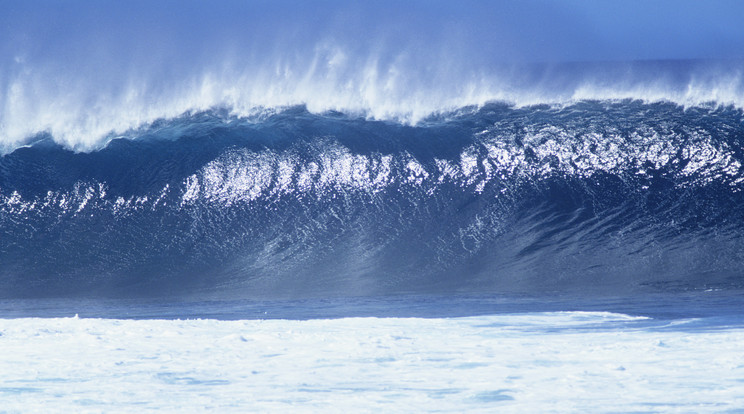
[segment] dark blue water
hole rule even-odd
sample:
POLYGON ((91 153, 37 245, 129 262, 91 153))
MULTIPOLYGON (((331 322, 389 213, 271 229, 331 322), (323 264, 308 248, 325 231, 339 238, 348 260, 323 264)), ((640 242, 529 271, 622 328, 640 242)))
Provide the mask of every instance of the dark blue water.
POLYGON ((627 328, 700 330, 721 329, 744 326, 744 302, 740 291, 705 291, 699 292, 670 293, 666 292, 631 296, 586 297, 568 294, 531 296, 471 294, 425 295, 396 295, 365 297, 341 297, 322 299, 282 300, 231 300, 189 301, 166 299, 20 299, 0 300, 0 318, 35 317, 39 318, 62 317, 133 319, 202 319, 239 320, 290 319, 294 320, 327 319, 354 317, 446 318, 484 315, 582 311, 589 312, 612 312, 649 318, 630 322, 627 328), (685 324, 669 326, 670 321, 685 321, 685 324))
MULTIPOLYGON (((596 298, 694 294, 712 289, 734 293, 744 288, 744 170, 744 116, 739 109, 715 106, 683 108, 674 104, 633 101, 588 101, 558 107, 493 104, 441 114, 414 125, 370 120, 339 112, 312 114, 300 106, 255 119, 237 118, 220 109, 152 123, 93 152, 74 153, 41 134, 36 143, 0 157, 0 297, 9 300, 44 298, 79 300, 171 300, 180 303, 207 303, 193 315, 210 315, 209 301, 329 300, 331 310, 340 305, 344 312, 327 311, 324 304, 310 306, 308 317, 354 313, 334 298, 424 296, 553 297, 596 298)), ((392 314, 419 314, 403 300, 392 314)), ((136 317, 170 313, 145 307, 136 317)), ((261 306, 243 311, 251 317, 261 306)), ((467 312, 480 313, 480 304, 467 312)))

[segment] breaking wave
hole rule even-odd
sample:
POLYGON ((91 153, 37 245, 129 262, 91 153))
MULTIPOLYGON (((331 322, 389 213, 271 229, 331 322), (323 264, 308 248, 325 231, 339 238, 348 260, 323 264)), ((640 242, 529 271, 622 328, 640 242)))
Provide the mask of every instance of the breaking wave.
POLYGON ((116 80, 116 88, 76 79, 67 79, 59 85, 59 75, 41 70, 19 72, 0 92, 0 153, 6 153, 46 136, 63 146, 78 151, 91 151, 101 148, 113 138, 137 136, 152 123, 217 111, 231 117, 255 121, 296 106, 303 106, 314 115, 334 111, 369 119, 415 125, 430 118, 455 113, 465 107, 479 107, 496 102, 519 107, 547 104, 561 106, 588 100, 612 101, 639 100, 648 103, 672 103, 685 107, 711 106, 744 108, 744 61, 652 61, 617 63, 496 64, 483 68, 441 66, 422 72, 417 63, 399 59, 387 62, 369 56, 362 61, 348 59, 342 50, 322 48, 307 56, 280 68, 271 65, 245 69, 211 69, 173 80, 116 80))
POLYGON ((659 2, 458 1, 454 2, 406 1, 224 1, 217 3, 131 0, 123 3, 82 0, 74 2, 0 2, 0 296, 158 296, 241 297, 359 295, 432 292, 517 292, 576 291, 583 294, 645 290, 738 289, 742 283, 744 53, 743 6, 736 1, 676 2, 672 14, 659 2))
POLYGON ((47 136, 0 157, 0 285, 3 296, 172 295, 259 297, 349 295, 432 292, 519 292, 577 291, 585 294, 676 289, 741 289, 744 258, 744 170, 744 114, 736 106, 686 106, 633 100, 523 106, 494 103, 437 113, 411 124, 331 111, 315 113, 300 105, 248 119, 223 109, 197 112, 148 124, 91 152, 76 152, 47 136))

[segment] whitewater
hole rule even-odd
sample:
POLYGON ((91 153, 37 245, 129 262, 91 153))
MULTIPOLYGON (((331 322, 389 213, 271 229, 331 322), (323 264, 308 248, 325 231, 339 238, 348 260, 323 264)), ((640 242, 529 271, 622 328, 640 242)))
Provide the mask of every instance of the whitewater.
POLYGON ((741 325, 724 329, 704 328, 695 320, 659 321, 613 313, 559 312, 439 319, 395 318, 354 318, 303 321, 283 320, 224 321, 210 320, 164 321, 68 318, 4 320, 0 322, 3 378, 0 382, 3 411, 108 412, 178 411, 193 412, 359 411, 510 412, 642 411, 647 412, 730 412, 742 409, 744 363, 739 346, 744 337, 741 325))
POLYGON ((744 360, 739 349, 744 333, 744 30, 739 20, 744 11, 737 1, 586 2, 577 0, 375 2, 146 2, 0 2, 0 412, 340 412, 739 412, 744 410, 744 360))

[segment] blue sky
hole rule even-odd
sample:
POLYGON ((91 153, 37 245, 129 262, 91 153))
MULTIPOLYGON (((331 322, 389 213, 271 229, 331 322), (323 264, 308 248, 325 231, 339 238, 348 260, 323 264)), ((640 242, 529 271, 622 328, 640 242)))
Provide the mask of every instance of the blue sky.
POLYGON ((130 59, 153 59, 175 64, 202 59, 214 59, 224 53, 261 56, 269 50, 285 49, 286 54, 302 50, 329 38, 360 51, 389 49, 394 52, 407 48, 418 54, 449 48, 466 57, 486 62, 665 59, 744 58, 744 1, 732 0, 693 1, 689 0, 569 0, 557 1, 535 0, 507 1, 371 1, 367 2, 323 1, 311 3, 304 1, 63 1, 0 1, 0 45, 5 60, 24 56, 41 60, 91 60, 119 64, 130 59))

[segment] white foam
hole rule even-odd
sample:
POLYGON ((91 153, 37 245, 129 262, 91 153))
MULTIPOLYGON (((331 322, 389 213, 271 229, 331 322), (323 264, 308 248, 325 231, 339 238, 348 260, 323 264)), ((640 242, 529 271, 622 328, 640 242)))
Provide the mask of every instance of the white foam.
POLYGON ((744 77, 736 64, 689 65, 678 73, 669 68, 653 69, 637 63, 627 71, 619 69, 625 65, 589 65, 574 75, 572 67, 532 69, 530 75, 515 76, 504 65, 482 74, 483 68, 439 66, 423 71, 405 60, 384 62, 371 58, 345 61, 318 52, 308 61, 301 60, 276 67, 270 63, 240 69, 228 68, 218 71, 203 69, 201 73, 165 80, 154 75, 140 74, 132 79, 116 77, 89 81, 73 73, 52 74, 38 71, 18 71, 0 86, 0 150, 6 152, 28 143, 37 134, 48 133, 58 142, 72 149, 84 151, 99 148, 115 136, 137 135, 133 130, 159 119, 167 119, 213 108, 227 108, 231 114, 240 117, 254 117, 258 113, 304 104, 314 114, 333 110, 378 119, 414 124, 429 116, 496 101, 522 106, 537 104, 565 104, 583 100, 639 99, 649 102, 667 101, 686 106, 706 104, 744 106, 744 77), (116 88, 107 87, 110 83, 119 84, 116 88))
POLYGON ((536 412, 728 411, 744 408, 744 362, 740 351, 744 328, 685 330, 686 320, 664 329, 641 318, 609 313, 568 312, 439 319, 360 318, 304 321, 278 320, 219 321, 213 320, 109 320, 78 318, 0 320, 0 394, 4 409, 13 412, 139 412, 150 410, 189 412, 341 411, 536 412))

